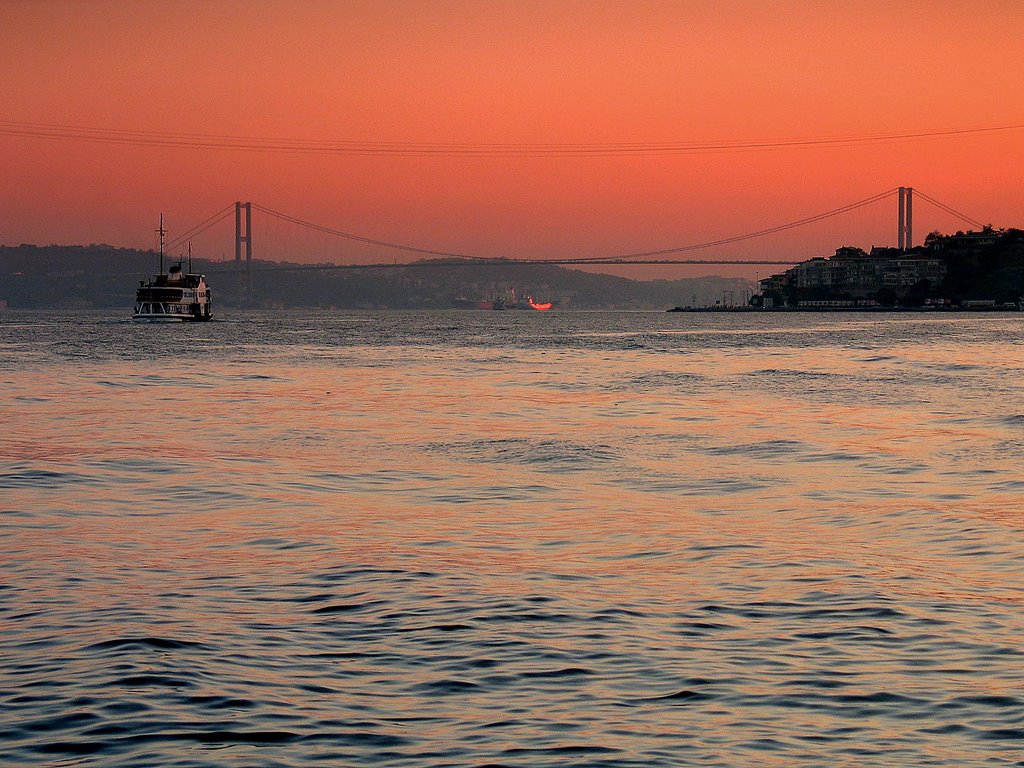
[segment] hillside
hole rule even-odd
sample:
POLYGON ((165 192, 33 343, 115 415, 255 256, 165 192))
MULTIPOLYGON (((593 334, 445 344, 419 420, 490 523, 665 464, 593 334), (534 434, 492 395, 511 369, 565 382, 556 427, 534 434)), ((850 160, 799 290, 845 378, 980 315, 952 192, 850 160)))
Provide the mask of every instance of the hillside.
MULTIPOLYGON (((710 305, 727 300, 740 303, 752 284, 743 279, 711 277, 676 280, 637 281, 609 275, 588 273, 550 265, 501 264, 478 266, 447 262, 420 262, 412 266, 382 269, 317 269, 291 264, 253 261, 253 298, 240 303, 254 307, 312 307, 333 308, 448 309, 460 298, 474 301, 497 296, 533 296, 539 300, 554 302, 559 309, 665 309, 679 304, 710 305)), ((87 246, 0 246, 0 298, 11 308, 100 308, 131 307, 136 286, 156 269, 158 258, 156 253, 96 244, 87 246)), ((222 306, 238 306, 238 276, 230 262, 212 262, 196 259, 192 269, 207 274, 214 291, 215 304, 222 306)))

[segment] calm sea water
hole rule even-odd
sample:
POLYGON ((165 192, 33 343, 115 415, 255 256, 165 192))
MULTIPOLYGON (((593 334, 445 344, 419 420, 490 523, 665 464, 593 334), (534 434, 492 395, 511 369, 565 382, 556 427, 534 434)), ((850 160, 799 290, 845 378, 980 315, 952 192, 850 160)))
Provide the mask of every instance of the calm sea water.
POLYGON ((100 315, 0 313, 0 765, 67 766, 903 766, 1024 765, 1024 318, 1016 316, 453 312, 440 313, 228 314, 210 324, 147 327, 100 315))

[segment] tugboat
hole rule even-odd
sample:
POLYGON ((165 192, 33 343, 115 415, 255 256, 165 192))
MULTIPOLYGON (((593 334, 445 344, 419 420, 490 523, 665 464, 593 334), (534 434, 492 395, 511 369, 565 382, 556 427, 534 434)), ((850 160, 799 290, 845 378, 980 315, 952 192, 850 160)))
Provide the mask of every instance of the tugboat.
POLYGON ((164 237, 163 218, 161 214, 159 232, 160 238, 160 272, 148 281, 141 281, 137 293, 132 319, 137 321, 164 322, 207 321, 212 317, 211 293, 204 275, 191 272, 191 245, 189 246, 188 271, 183 271, 184 260, 180 260, 164 274, 164 237))

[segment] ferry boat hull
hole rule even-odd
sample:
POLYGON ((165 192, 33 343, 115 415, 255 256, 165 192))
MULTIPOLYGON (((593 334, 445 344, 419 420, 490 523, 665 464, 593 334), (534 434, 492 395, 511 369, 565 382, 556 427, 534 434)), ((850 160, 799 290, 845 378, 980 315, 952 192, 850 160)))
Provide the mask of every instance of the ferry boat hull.
POLYGON ((137 312, 132 315, 132 321, 154 323, 175 323, 201 321, 213 319, 208 317, 202 318, 183 316, 165 316, 149 313, 137 312))

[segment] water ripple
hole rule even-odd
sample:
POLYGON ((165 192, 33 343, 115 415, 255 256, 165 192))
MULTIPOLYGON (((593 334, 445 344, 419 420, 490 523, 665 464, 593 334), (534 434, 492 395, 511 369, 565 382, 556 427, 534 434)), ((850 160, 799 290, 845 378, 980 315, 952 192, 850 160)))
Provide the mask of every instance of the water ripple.
POLYGON ((631 313, 366 313, 249 314, 190 330, 190 369, 159 330, 77 313, 0 324, 3 386, 0 439, 0 760, 4 765, 175 766, 464 766, 1019 765, 1024 730, 1020 440, 1023 357, 1018 316, 981 318, 631 313))

